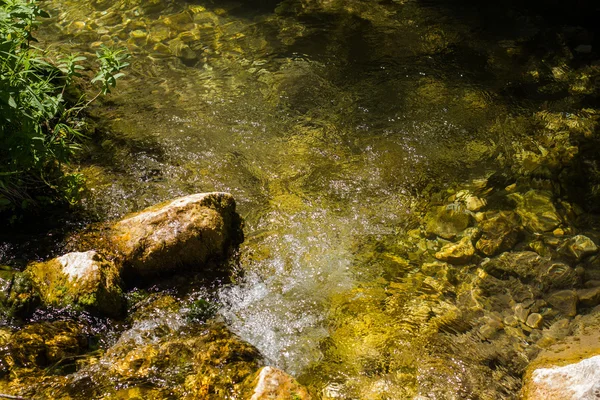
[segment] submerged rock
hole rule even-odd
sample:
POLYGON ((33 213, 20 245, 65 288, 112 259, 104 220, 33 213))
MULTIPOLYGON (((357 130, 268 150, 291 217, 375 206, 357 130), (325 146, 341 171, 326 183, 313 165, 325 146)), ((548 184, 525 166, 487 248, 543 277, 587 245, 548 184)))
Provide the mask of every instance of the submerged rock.
POLYGON ((472 259, 475 254, 475 249, 472 244, 470 237, 466 236, 457 243, 451 243, 444 246, 440 251, 435 254, 435 257, 439 260, 448 262, 454 264, 463 264, 468 263, 472 259))
POLYGON ((468 227, 470 223, 470 215, 462 210, 458 210, 450 207, 441 206, 435 208, 428 213, 425 217, 426 230, 427 234, 431 236, 435 235, 447 239, 452 239, 468 227))
POLYGON ((572 260, 577 262, 582 260, 586 256, 594 254, 598 252, 598 248, 594 242, 589 238, 583 235, 578 235, 566 240, 558 249, 559 253, 572 260))
POLYGON ((482 232, 482 237, 476 242, 476 248, 485 255, 490 256, 512 249, 517 242, 522 229, 520 225, 520 219, 518 215, 511 211, 502 211, 481 222, 479 226, 482 232))
POLYGON ((44 304, 57 307, 65 307, 70 306, 76 309, 86 310, 100 313, 107 316, 119 317, 122 313, 124 308, 123 294, 120 285, 119 269, 112 263, 94 251, 72 252, 46 262, 34 263, 27 267, 26 272, 36 288, 44 304))
POLYGON ((578 298, 576 292, 572 290, 560 290, 562 291, 555 292, 548 296, 547 301, 551 306, 563 314, 564 316, 571 317, 575 316, 577 307, 578 298))
POLYGON ((252 395, 249 400, 286 400, 290 399, 297 400, 309 400, 311 398, 306 389, 301 386, 295 379, 283 371, 273 367, 268 366, 262 368, 256 375, 251 384, 253 388, 252 395))
POLYGON ((514 276, 524 281, 531 281, 539 275, 544 259, 534 252, 507 252, 482 264, 486 272, 499 279, 506 279, 510 276, 514 276))
POLYGON ((241 241, 241 220, 235 209, 235 202, 231 194, 214 192, 190 195, 150 207, 138 213, 129 216, 113 225, 110 230, 109 239, 117 255, 118 259, 130 273, 141 275, 152 275, 179 267, 193 266, 200 269, 207 260, 225 256, 231 244, 241 241))
POLYGON ((600 286, 596 287, 577 290, 577 295, 579 304, 585 307, 594 307, 600 304, 600 286))
POLYGON ((517 193, 510 194, 508 197, 517 203, 517 207, 516 211, 521 218, 525 227, 533 232, 548 232, 553 230, 560 225, 562 221, 553 203, 551 193, 546 191, 541 191, 532 189, 524 194, 517 193))

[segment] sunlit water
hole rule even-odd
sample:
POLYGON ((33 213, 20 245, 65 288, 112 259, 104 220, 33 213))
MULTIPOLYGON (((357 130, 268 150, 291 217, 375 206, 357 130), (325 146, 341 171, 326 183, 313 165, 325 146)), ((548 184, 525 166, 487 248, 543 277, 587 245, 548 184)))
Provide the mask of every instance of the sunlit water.
POLYGON ((84 203, 102 219, 114 218, 166 199, 195 192, 218 190, 233 193, 245 222, 246 239, 240 250, 241 271, 235 283, 219 288, 220 313, 234 332, 257 347, 269 362, 297 376, 322 357, 320 345, 330 333, 330 307, 333 298, 348 293, 361 282, 375 280, 382 271, 365 261, 364 244, 393 240, 415 224, 414 208, 424 189, 484 176, 492 168, 486 146, 499 139, 487 128, 508 112, 505 100, 498 92, 505 78, 486 65, 493 55, 501 62, 511 63, 495 36, 484 42, 469 35, 479 22, 466 12, 457 20, 446 10, 403 1, 389 3, 296 1, 246 6, 236 3, 113 1, 77 2, 55 0, 44 3, 54 16, 40 36, 62 48, 90 53, 102 43, 129 48, 132 65, 114 93, 102 101, 94 114, 101 121, 83 170, 93 190, 84 203))

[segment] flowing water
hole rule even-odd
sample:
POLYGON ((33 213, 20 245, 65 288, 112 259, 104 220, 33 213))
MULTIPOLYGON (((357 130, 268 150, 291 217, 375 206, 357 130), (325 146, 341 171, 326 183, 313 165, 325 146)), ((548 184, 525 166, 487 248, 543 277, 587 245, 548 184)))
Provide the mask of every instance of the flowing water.
MULTIPOLYGON (((271 365, 278 366, 330 397, 360 397, 359 385, 369 386, 372 398, 406 398, 428 390, 434 398, 458 398, 466 374, 481 375, 470 390, 485 393, 485 374, 468 363, 477 357, 443 349, 444 343, 425 344, 424 318, 418 307, 408 308, 411 298, 431 305, 430 313, 448 306, 447 299, 434 298, 420 280, 408 277, 415 266, 397 257, 404 236, 419 224, 420 204, 431 194, 462 183, 487 178, 497 169, 498 144, 522 133, 497 128, 500 120, 530 114, 541 103, 516 96, 511 87, 533 63, 518 45, 539 34, 539 26, 525 15, 429 1, 341 1, 299 0, 246 2, 97 0, 93 1, 50 0, 43 3, 52 16, 38 35, 47 45, 91 55, 101 44, 127 47, 132 63, 114 93, 101 100, 91 113, 97 123, 82 169, 91 189, 83 205, 104 221, 167 199, 196 192, 223 191, 233 193, 246 224, 236 281, 218 288, 219 313, 233 332, 257 347, 271 365), (361 336, 364 353, 334 354, 326 345, 336 333, 361 336), (386 322, 377 305, 396 300, 403 312, 386 322), (354 315, 365 324, 349 334, 347 315, 354 315), (385 369, 397 371, 395 378, 378 379, 385 369)), ((512 396, 517 388, 508 377, 491 386, 498 396, 512 396)), ((342 353, 343 341, 338 336, 337 349, 342 353)))

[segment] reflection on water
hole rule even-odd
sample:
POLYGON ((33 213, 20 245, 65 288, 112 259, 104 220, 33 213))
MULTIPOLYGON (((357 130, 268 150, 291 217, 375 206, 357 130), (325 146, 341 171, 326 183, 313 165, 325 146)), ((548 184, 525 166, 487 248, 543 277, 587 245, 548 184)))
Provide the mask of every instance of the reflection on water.
MULTIPOLYGON (((342 383, 356 393, 370 384, 370 393, 401 398, 429 391, 435 397, 441 381, 464 390, 461 379, 485 392, 485 376, 476 356, 455 351, 456 342, 439 337, 430 344, 427 329, 463 333, 469 316, 456 317, 457 309, 432 277, 415 270, 413 263, 398 256, 401 234, 414 226, 416 204, 434 188, 440 189, 466 179, 483 177, 493 170, 497 146, 507 132, 493 128, 510 113, 525 111, 504 93, 508 73, 518 78, 525 67, 511 54, 514 42, 499 35, 484 40, 471 34, 484 23, 466 9, 458 20, 440 5, 410 1, 376 2, 303 1, 261 2, 261 8, 248 3, 195 1, 93 1, 49 0, 44 2, 54 15, 43 34, 55 45, 88 53, 102 44, 126 46, 133 56, 131 68, 115 93, 93 112, 102 121, 83 168, 92 189, 85 206, 108 219, 172 197, 195 192, 218 190, 232 192, 246 221, 246 240, 241 249, 241 270, 236 283, 220 288, 221 313, 234 332, 257 347, 268 361, 312 383, 331 397, 343 396, 342 383), (377 380, 371 376, 385 376, 385 371, 396 371, 397 375, 377 380), (308 368, 325 355, 329 358, 315 369, 308 368)), ((529 21, 523 20, 520 39, 524 40, 537 32, 529 21)), ((518 389, 507 372, 494 388, 518 389)), ((470 271, 448 271, 469 280, 475 279, 470 271)), ((480 340, 465 333, 460 339, 466 344, 480 340)))

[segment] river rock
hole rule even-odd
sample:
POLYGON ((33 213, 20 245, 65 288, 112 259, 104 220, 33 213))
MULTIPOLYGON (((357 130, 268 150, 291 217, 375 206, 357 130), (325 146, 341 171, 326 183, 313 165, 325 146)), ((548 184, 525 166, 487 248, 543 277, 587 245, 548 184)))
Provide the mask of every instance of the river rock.
POLYGON ((576 292, 572 290, 562 290, 553 293, 547 297, 547 301, 551 306, 560 312, 565 316, 572 317, 576 315, 576 311, 578 299, 576 292))
POLYGON ((112 263, 94 251, 72 252, 46 262, 34 263, 27 267, 26 272, 36 288, 44 304, 57 307, 72 307, 100 313, 107 316, 117 317, 122 314, 124 307, 123 294, 120 285, 119 269, 112 263))
POLYGON ((511 276, 517 277, 523 281, 527 282, 532 280, 539 276, 540 272, 546 260, 541 257, 535 252, 523 251, 525 252, 505 252, 481 265, 487 273, 499 279, 507 279, 511 276))
POLYGON ((594 307, 600 304, 600 286, 596 287, 577 290, 577 295, 579 304, 585 307, 594 307))
POLYGON ((472 259, 475 254, 475 249, 472 244, 470 237, 466 236, 457 243, 450 243, 442 247, 440 251, 435 254, 435 257, 439 260, 448 262, 454 264, 463 264, 467 263, 472 259))
POLYGON ((238 397, 245 387, 245 382, 258 371, 261 365, 261 356, 255 348, 232 334, 223 324, 212 321, 185 327, 181 312, 169 299, 165 301, 159 299, 149 303, 157 308, 150 314, 143 313, 144 319, 134 320, 130 329, 124 332, 117 342, 107 350, 99 361, 100 370, 95 372, 105 385, 115 387, 117 382, 124 383, 162 380, 175 398, 209 399, 244 398, 249 397, 238 397))
POLYGON ((299 400, 309 400, 311 398, 306 389, 299 384, 295 379, 283 371, 273 367, 268 366, 260 369, 253 380, 251 384, 253 388, 250 400, 286 400, 290 399, 299 400))
POLYGON ((481 222, 479 226, 482 232, 481 238, 476 243, 476 248, 485 255, 490 256, 512 249, 518 241, 521 232, 520 219, 518 215, 511 211, 502 211, 481 222))
POLYGON ((45 322, 29 325, 13 334, 10 338, 6 346, 7 352, 10 356, 6 358, 6 361, 12 369, 25 367, 27 368, 48 366, 69 357, 73 357, 82 353, 87 349, 88 343, 87 337, 83 333, 80 325, 71 321, 56 321, 54 322, 45 322))
POLYGON ((528 317, 526 321, 526 325, 532 328, 537 329, 541 328, 543 323, 543 317, 541 314, 537 313, 533 313, 528 316, 528 317))
POLYGON ((559 253, 572 260, 578 262, 586 256, 594 254, 598 252, 598 248, 594 242, 589 238, 583 235, 578 235, 566 240, 558 249, 559 253))
POLYGON ((518 204, 516 211, 521 218, 525 227, 533 232, 548 232, 553 230, 560 225, 562 221, 552 201, 552 193, 545 191, 541 191, 532 189, 524 194, 518 193, 514 193, 507 196, 518 204))
POLYGON ((531 382, 527 389, 528 399, 563 400, 594 400, 600 398, 600 356, 595 356, 576 363, 563 366, 556 366, 549 368, 540 368, 535 370, 532 375, 531 382))
POLYGON ((231 194, 214 192, 191 195, 156 205, 129 216, 113 225, 109 234, 109 240, 117 253, 118 260, 122 263, 127 272, 139 275, 152 275, 182 267, 190 267, 201 268, 209 259, 220 258, 226 255, 231 245, 241 242, 241 220, 235 209, 235 202, 231 194))
POLYGON ((575 270, 566 264, 558 262, 549 262, 543 266, 542 272, 539 277, 539 281, 544 289, 548 289, 552 288, 557 289, 562 289, 573 288, 579 281, 579 276, 575 270))
POLYGON ((439 236, 443 238, 451 240, 468 227, 470 223, 470 215, 462 210, 458 210, 450 207, 441 206, 433 208, 425 217, 426 231, 429 236, 439 236))
POLYGON ((39 304, 39 297, 33 286, 31 280, 27 274, 7 268, 0 270, 0 315, 5 318, 22 317, 29 316, 39 304))

